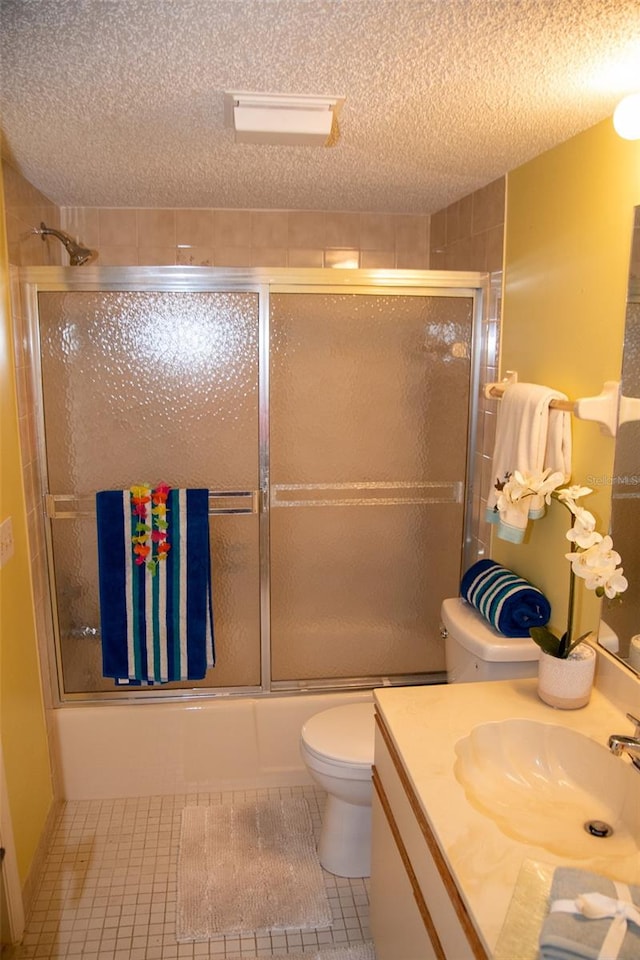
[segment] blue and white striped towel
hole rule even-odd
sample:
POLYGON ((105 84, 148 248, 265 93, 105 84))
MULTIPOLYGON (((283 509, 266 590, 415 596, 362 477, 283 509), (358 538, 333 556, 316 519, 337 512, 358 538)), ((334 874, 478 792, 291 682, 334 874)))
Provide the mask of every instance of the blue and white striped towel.
POLYGON ((135 535, 136 518, 132 513, 130 491, 102 491, 96 494, 101 631, 104 676, 114 678, 118 683, 150 684, 202 679, 215 662, 212 609, 208 501, 208 489, 174 489, 169 491, 166 503, 167 541, 171 546, 165 559, 152 569, 145 563, 136 562, 132 539, 135 535))
POLYGON ((485 558, 472 565, 463 576, 460 587, 460 595, 476 608, 485 619, 497 630, 506 636, 519 638, 528 637, 530 628, 547 625, 551 614, 551 608, 548 600, 540 590, 521 577, 489 558, 485 558))

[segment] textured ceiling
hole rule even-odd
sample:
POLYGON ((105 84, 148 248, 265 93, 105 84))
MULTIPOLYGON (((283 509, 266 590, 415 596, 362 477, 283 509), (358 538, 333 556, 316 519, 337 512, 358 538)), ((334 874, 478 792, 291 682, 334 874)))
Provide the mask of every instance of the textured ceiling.
POLYGON ((640 87, 640 0, 0 0, 0 33, 3 152, 49 198, 61 205, 277 208, 431 213, 494 179, 528 159, 610 115, 621 96, 640 87), (340 140, 334 148, 235 145, 232 131, 224 127, 223 92, 229 90, 344 95, 340 140))

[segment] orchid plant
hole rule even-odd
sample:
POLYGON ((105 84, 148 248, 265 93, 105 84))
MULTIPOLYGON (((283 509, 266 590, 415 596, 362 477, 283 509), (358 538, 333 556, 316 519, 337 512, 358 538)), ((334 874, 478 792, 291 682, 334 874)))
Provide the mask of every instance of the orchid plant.
POLYGON ((623 573, 620 556, 613 548, 612 537, 597 532, 595 516, 576 502, 594 491, 589 487, 577 485, 565 485, 564 474, 547 470, 540 474, 527 475, 516 469, 512 474, 507 474, 503 482, 496 483, 498 496, 495 508, 498 513, 528 497, 536 496, 549 505, 553 499, 559 502, 572 514, 572 525, 565 536, 574 548, 564 555, 571 565, 568 606, 567 630, 561 637, 557 637, 546 627, 535 627, 530 629, 531 638, 548 654, 559 659, 566 659, 574 648, 587 637, 588 633, 573 639, 573 621, 576 578, 583 580, 587 589, 593 590, 598 597, 617 598, 628 588, 628 582, 623 573))

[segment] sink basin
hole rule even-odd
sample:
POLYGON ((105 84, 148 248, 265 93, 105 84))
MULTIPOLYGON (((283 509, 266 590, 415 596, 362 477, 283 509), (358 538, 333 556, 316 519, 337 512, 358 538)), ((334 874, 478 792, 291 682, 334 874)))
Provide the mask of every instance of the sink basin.
POLYGON ((544 848, 560 856, 581 859, 603 856, 607 858, 635 856, 640 852, 640 773, 626 761, 614 756, 607 748, 579 732, 562 726, 521 719, 481 724, 456 744, 455 775, 473 806, 494 821, 507 836, 544 848), (612 836, 593 836, 584 825, 602 821, 613 829, 612 836))

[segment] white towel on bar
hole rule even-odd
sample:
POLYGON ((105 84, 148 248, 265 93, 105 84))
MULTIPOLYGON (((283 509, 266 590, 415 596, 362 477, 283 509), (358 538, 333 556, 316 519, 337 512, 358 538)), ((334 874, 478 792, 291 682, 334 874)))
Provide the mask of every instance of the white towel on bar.
MULTIPOLYGON (((499 405, 492 468, 493 482, 504 481, 506 475, 518 470, 524 474, 538 474, 546 469, 562 472, 566 483, 571 478, 571 413, 549 408, 551 399, 567 400, 566 395, 542 385, 523 383, 515 383, 507 385, 499 405)), ((517 543, 522 541, 529 519, 536 519, 544 514, 544 499, 539 496, 533 496, 511 506, 500 514, 495 511, 499 491, 493 486, 488 497, 486 519, 498 525, 497 535, 502 539, 517 543)))

